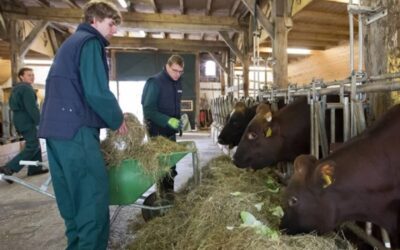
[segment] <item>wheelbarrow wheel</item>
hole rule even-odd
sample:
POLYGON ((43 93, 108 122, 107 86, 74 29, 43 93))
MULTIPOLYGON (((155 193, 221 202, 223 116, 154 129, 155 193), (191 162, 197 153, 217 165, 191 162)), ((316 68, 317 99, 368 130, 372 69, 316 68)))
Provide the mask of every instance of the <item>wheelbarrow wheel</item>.
MULTIPOLYGON (((159 195, 155 192, 151 194, 144 200, 143 205, 149 206, 151 207, 155 207, 171 205, 174 203, 172 201, 164 198, 159 197, 159 195)), ((156 217, 165 215, 169 208, 162 208, 154 210, 143 208, 142 209, 142 215, 145 221, 147 222, 156 217)))

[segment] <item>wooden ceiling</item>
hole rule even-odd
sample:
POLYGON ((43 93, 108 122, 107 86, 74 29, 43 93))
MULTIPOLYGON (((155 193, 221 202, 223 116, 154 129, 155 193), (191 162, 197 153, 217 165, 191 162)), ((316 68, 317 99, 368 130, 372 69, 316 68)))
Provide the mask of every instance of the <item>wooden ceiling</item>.
MULTIPOLYGON (((229 40, 240 49, 243 38, 243 31, 250 30, 250 39, 254 27, 248 6, 254 6, 254 0, 126 0, 128 7, 123 9, 116 0, 115 3, 122 12, 124 21, 118 33, 111 41, 111 48, 122 49, 153 50, 206 52, 211 51, 229 51, 229 40)), ((323 50, 335 46, 349 39, 347 4, 342 0, 288 0, 300 6, 300 10, 292 16, 292 22, 288 22, 287 26, 292 27, 288 36, 288 47, 307 48, 313 50, 323 50)), ((80 0, 0 0, 0 57, 7 60, 11 57, 9 47, 10 19, 30 20, 34 23, 41 21, 48 21, 47 30, 52 30, 56 35, 52 37, 60 40, 55 44, 60 44, 64 38, 69 35, 80 21, 82 6, 88 1, 80 0)), ((265 18, 271 22, 272 0, 258 0, 258 5, 265 18)), ((271 46, 270 38, 267 38, 266 32, 262 32, 260 46, 261 50, 271 46)), ((37 53, 28 52, 28 56, 38 56, 37 53)), ((290 2, 289 13, 293 9, 290 2)))

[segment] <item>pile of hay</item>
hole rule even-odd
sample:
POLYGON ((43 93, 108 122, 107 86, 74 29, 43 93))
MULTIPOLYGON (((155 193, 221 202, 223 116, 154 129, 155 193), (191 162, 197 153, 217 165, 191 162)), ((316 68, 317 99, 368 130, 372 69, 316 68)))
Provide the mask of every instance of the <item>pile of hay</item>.
POLYGON ((169 163, 173 153, 178 152, 185 152, 190 151, 185 145, 181 144, 171 141, 166 138, 161 136, 149 138, 149 141, 132 150, 128 158, 137 159, 141 164, 143 168, 144 173, 152 178, 154 181, 158 179, 160 175, 160 171, 165 173, 169 171, 171 165, 167 164, 169 163))
MULTIPOLYGON (((134 242, 130 245, 128 249, 172 249, 176 250, 207 249, 229 250, 236 249, 306 249, 310 250, 331 249, 341 249, 335 243, 343 241, 336 236, 328 237, 318 237, 313 235, 295 236, 281 235, 277 228, 280 220, 274 213, 279 206, 280 195, 278 190, 271 187, 271 173, 263 170, 255 173, 241 170, 233 166, 229 158, 225 157, 220 157, 211 161, 204 172, 201 185, 186 193, 177 194, 175 205, 165 216, 156 218, 144 225, 136 234, 134 242), (258 220, 271 229, 272 235, 258 234, 254 227, 244 227, 240 215, 243 210, 252 214, 258 220)), ((345 242, 343 249, 352 249, 351 245, 345 242)))
POLYGON ((107 167, 117 167, 126 159, 137 159, 141 164, 145 173, 154 179, 158 179, 160 171, 167 172, 170 167, 167 163, 169 162, 169 155, 174 152, 188 151, 188 148, 184 145, 171 141, 163 137, 159 136, 151 138, 145 143, 146 129, 140 122, 135 115, 129 113, 125 114, 125 119, 128 129, 128 135, 121 135, 117 133, 117 131, 108 130, 106 139, 101 142, 101 147, 107 167))
POLYGON ((128 128, 128 135, 120 135, 117 131, 107 130, 107 135, 106 139, 101 142, 101 147, 107 166, 118 166, 122 160, 127 159, 132 155, 134 150, 142 144, 146 135, 146 131, 145 127, 141 124, 139 120, 135 115, 130 113, 125 113, 125 121, 128 128))

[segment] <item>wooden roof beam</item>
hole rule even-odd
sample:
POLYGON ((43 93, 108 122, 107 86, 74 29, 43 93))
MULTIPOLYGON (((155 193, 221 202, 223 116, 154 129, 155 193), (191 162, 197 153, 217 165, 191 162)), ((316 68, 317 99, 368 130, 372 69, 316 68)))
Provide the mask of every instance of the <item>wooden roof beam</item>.
POLYGON ((255 0, 242 0, 242 2, 247 8, 251 13, 251 14, 257 18, 257 20, 263 28, 273 40, 274 37, 274 28, 272 23, 270 23, 266 16, 263 13, 261 9, 258 4, 256 4, 255 0))
POLYGON ((210 41, 192 40, 170 39, 138 38, 124 37, 111 37, 110 44, 109 48, 116 49, 137 49, 144 50, 142 49, 163 50, 172 50, 171 44, 174 44, 173 49, 177 51, 191 51, 196 52, 200 51, 204 52, 213 51, 228 51, 228 48, 224 42, 220 41, 210 41))
POLYGON ((150 0, 150 3, 153 9, 154 13, 159 13, 159 11, 156 5, 155 0, 150 0))
POLYGON ((61 0, 66 3, 72 8, 80 9, 80 6, 73 0, 61 0))
MULTIPOLYGON (((339 42, 327 41, 323 41, 303 40, 297 40, 299 39, 293 40, 289 39, 288 42, 288 48, 301 48, 317 50, 324 50, 330 47, 338 46, 339 42)), ((265 47, 271 47, 271 41, 267 39, 264 43, 260 44, 260 46, 265 47)))
POLYGON ((241 0, 236 0, 231 9, 230 10, 229 14, 230 16, 234 16, 241 2, 241 0))
POLYGON ((344 26, 319 24, 302 22, 295 22, 291 32, 299 32, 297 31, 306 32, 312 32, 323 33, 334 34, 345 35, 349 35, 349 27, 344 25, 342 25, 344 26))
POLYGON ((325 41, 334 41, 349 40, 349 36, 345 35, 331 34, 327 34, 311 32, 293 32, 293 31, 289 33, 289 40, 306 40, 325 41))
MULTIPOLYGON (((295 21, 299 20, 300 16, 303 17, 312 17, 316 19, 321 20, 321 22, 327 23, 331 23, 336 25, 340 25, 341 21, 340 23, 337 21, 343 20, 342 22, 345 24, 349 23, 348 22, 348 15, 346 14, 338 14, 327 12, 323 12, 308 10, 303 10, 299 15, 294 18, 295 21)), ((357 22, 354 23, 357 24, 357 22)))
POLYGON ((233 52, 240 60, 243 63, 245 63, 245 58, 242 52, 241 52, 230 38, 228 32, 224 31, 220 31, 219 33, 220 35, 228 46, 233 52))
POLYGON ((42 6, 47 7, 51 6, 50 5, 50 2, 47 0, 35 0, 35 2, 42 6))
POLYGON ((60 45, 58 42, 54 29, 49 27, 48 30, 50 41, 54 52, 55 54, 58 50, 60 45))
POLYGON ((49 23, 48 21, 40 21, 40 22, 36 24, 29 34, 24 40, 21 45, 20 48, 19 52, 21 57, 24 57, 27 52, 28 52, 29 48, 34 40, 35 40, 35 38, 45 30, 49 23))
MULTIPOLYGON (((157 31, 162 30, 166 32, 208 32, 229 31, 241 31, 242 28, 237 19, 232 17, 210 16, 194 16, 184 15, 162 14, 138 13, 122 12, 123 22, 121 27, 146 31, 157 31)), ((17 13, 10 10, 4 11, 4 14, 10 18, 14 19, 37 20, 43 20, 53 22, 64 22, 77 24, 81 22, 81 10, 76 9, 46 8, 35 8, 34 7, 26 9, 25 13, 17 13)))
POLYGON ((3 15, 0 11, 0 38, 3 39, 7 39, 9 37, 9 33, 7 29, 7 25, 6 20, 3 16, 3 15))
POLYGON ((300 1, 293 1, 292 5, 291 12, 290 16, 292 17, 302 10, 303 9, 313 1, 314 0, 304 0, 300 1))

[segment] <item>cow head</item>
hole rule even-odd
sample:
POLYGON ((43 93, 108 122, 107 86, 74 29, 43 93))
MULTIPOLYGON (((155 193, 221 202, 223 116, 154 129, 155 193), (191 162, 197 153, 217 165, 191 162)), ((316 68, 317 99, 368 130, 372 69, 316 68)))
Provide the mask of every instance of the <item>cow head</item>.
POLYGON ((234 157, 234 164, 240 168, 245 168, 260 169, 274 164, 278 162, 279 156, 283 145, 284 139, 281 134, 279 121, 273 118, 271 110, 268 106, 258 106, 256 116, 251 121, 245 131, 241 139, 235 154, 234 157))
POLYGON ((335 162, 331 161, 326 161, 318 164, 315 157, 308 155, 302 155, 297 157, 294 164, 295 172, 283 194, 283 204, 284 216, 281 222, 280 228, 289 234, 308 233, 312 231, 323 233, 330 231, 335 227, 334 201, 331 199, 329 194, 335 180, 335 162))
POLYGON ((231 148, 238 145, 243 133, 252 117, 254 116, 255 112, 252 108, 248 108, 243 102, 237 102, 235 105, 233 110, 229 116, 228 116, 226 124, 220 133, 218 137, 218 143, 223 145, 227 145, 231 148))

